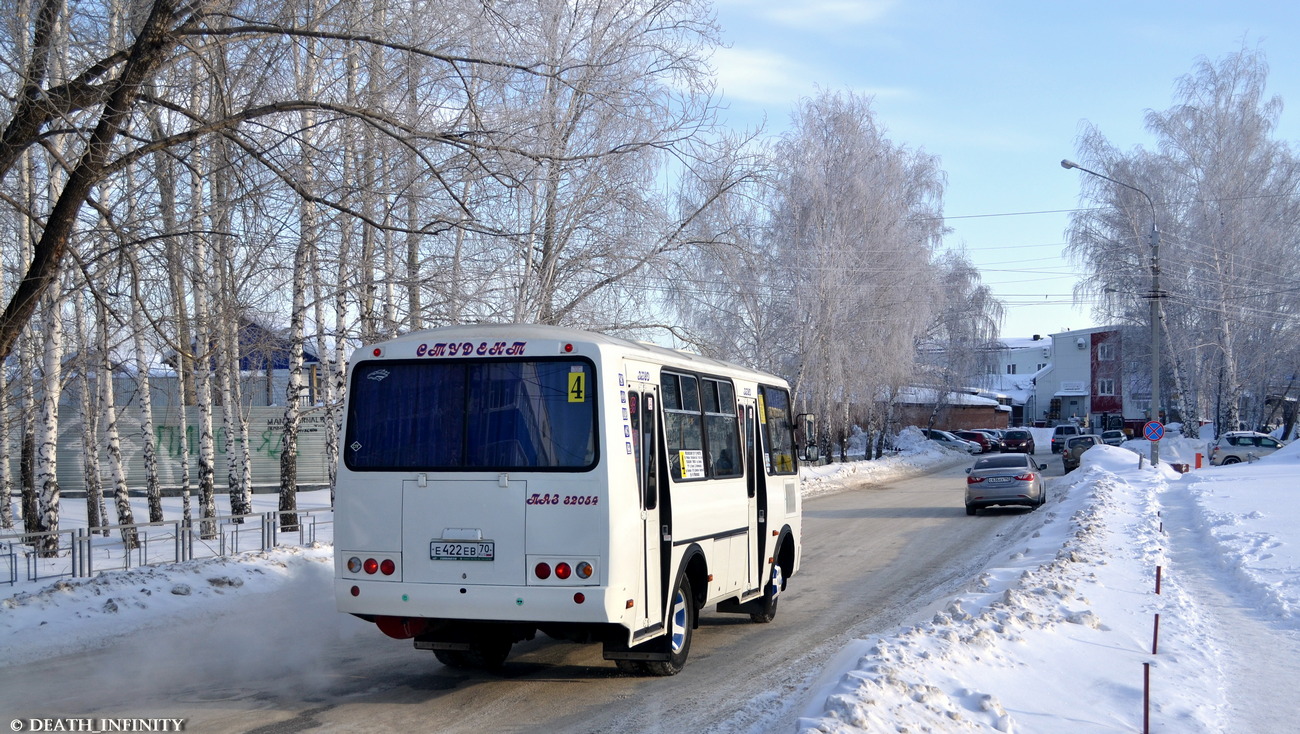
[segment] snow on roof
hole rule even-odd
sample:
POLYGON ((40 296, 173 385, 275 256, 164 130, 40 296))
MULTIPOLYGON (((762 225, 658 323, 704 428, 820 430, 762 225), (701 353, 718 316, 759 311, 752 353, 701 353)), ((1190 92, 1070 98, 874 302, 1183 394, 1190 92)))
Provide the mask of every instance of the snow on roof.
MULTIPOLYGON (((913 386, 903 388, 897 393, 896 402, 903 404, 933 404, 940 401, 939 391, 934 388, 913 386)), ((945 394, 943 402, 952 405, 985 406, 993 407, 999 405, 999 401, 963 392, 952 391, 945 394)))
POLYGON ((1010 350, 1047 347, 1050 348, 1052 344, 1050 337, 1045 336, 1041 336, 1037 339, 1030 337, 1021 337, 1001 338, 997 341, 1010 350))

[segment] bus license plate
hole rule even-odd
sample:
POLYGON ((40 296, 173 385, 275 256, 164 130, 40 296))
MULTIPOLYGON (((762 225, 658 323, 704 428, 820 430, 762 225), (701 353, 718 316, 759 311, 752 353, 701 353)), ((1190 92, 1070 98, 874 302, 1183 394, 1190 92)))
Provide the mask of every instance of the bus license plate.
POLYGON ((445 541, 435 540, 431 541, 430 554, 432 560, 483 560, 490 561, 494 560, 494 541, 445 541))

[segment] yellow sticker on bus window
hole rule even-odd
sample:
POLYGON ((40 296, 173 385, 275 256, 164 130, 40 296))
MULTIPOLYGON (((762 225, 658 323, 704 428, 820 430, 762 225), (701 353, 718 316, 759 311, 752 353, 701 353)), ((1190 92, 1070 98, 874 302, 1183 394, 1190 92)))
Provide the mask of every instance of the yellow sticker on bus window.
POLYGON ((568 375, 568 402, 572 403, 579 402, 585 402, 585 372, 570 372, 568 375))
POLYGON ((764 396, 760 393, 758 400, 758 408, 760 424, 766 424, 767 420, 764 396))

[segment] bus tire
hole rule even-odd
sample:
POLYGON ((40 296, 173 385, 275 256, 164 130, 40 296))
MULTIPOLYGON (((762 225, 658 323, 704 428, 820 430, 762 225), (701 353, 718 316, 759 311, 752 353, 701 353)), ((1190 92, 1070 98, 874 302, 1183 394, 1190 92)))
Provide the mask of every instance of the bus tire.
POLYGON ((763 612, 750 614, 752 623, 771 623, 776 616, 780 590, 784 583, 782 569, 779 563, 773 564, 771 581, 765 592, 763 599, 763 612))
POLYGON ((689 580, 683 575, 674 593, 668 632, 662 640, 662 651, 669 653, 669 659, 664 661, 646 661, 644 665, 647 673, 654 676, 669 676, 676 675, 684 668, 688 655, 697 612, 689 580))
POLYGON ((616 659, 615 663, 618 670, 625 674, 638 677, 642 677, 649 674, 643 661, 633 660, 616 659))
POLYGON ((437 660, 444 665, 453 668, 475 668, 487 670, 498 670, 502 668, 513 644, 505 640, 485 640, 473 643, 471 650, 435 650, 434 653, 437 660))
POLYGON ((469 661, 467 652, 459 650, 433 650, 435 657, 441 664, 447 667, 460 669, 472 667, 469 661))
POLYGON ((475 642, 468 654, 472 666, 487 670, 498 670, 503 667, 512 647, 512 643, 504 639, 499 640, 488 640, 475 642))

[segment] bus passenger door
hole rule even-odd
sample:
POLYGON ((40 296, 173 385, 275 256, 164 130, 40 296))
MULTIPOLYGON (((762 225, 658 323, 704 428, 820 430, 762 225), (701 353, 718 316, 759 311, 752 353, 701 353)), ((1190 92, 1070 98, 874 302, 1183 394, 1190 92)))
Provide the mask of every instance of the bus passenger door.
POLYGON ((766 563, 767 537, 765 475, 759 449, 759 444, 756 406, 754 401, 742 399, 739 404, 740 419, 742 423, 745 458, 746 487, 748 498, 749 557, 746 590, 761 589, 765 581, 763 574, 766 563))
POLYGON ((660 505, 657 448, 659 444, 657 433, 658 391, 654 384, 630 382, 629 387, 629 410, 636 471, 636 479, 641 511, 641 533, 640 544, 643 572, 641 591, 644 601, 640 606, 638 631, 661 624, 664 604, 661 579, 662 571, 660 505))

